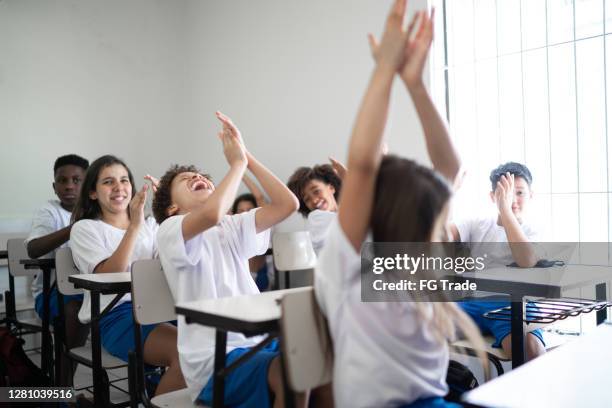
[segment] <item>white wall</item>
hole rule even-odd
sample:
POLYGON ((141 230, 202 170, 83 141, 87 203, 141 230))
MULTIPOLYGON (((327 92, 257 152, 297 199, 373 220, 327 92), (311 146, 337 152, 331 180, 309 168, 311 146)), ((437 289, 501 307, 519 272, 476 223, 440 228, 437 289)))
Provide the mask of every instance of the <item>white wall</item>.
MULTIPOLYGON (((329 154, 345 160, 347 142, 359 102, 372 69, 366 35, 369 30, 379 34, 391 0, 309 0, 160 1, 0 0, 0 232, 22 228, 42 201, 52 197, 52 163, 57 156, 74 152, 91 159, 110 152, 124 158, 139 179, 146 173, 160 174, 172 163, 195 163, 219 180, 227 169, 216 135, 218 127, 213 111, 219 109, 231 116, 241 129, 248 148, 285 181, 297 166, 324 162, 329 154)), ((425 157, 422 133, 407 94, 398 81, 394 93, 388 138, 391 151, 421 159, 425 157)), ((424 6, 426 0, 411 1, 411 7, 424 6)))

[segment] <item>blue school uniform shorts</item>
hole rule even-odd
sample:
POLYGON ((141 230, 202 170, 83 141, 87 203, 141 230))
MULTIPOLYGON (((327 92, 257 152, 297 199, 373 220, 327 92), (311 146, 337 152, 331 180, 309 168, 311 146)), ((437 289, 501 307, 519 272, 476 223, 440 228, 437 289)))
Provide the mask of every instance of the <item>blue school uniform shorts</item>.
MULTIPOLYGON (((57 297, 58 295, 57 288, 54 286, 51 290, 49 296, 49 300, 50 324, 54 323, 55 318, 59 316, 59 313, 57 297)), ((36 312, 41 319, 43 318, 43 311, 44 307, 43 302, 43 294, 42 292, 36 296, 35 301, 35 308, 36 312)), ((64 305, 74 300, 82 302, 83 298, 82 293, 77 295, 63 295, 63 303, 64 305)))
MULTIPOLYGON (((511 322, 508 320, 498 320, 482 317, 487 312, 501 308, 510 306, 510 303, 505 301, 483 301, 474 300, 468 301, 458 302, 458 305, 471 317, 483 334, 491 334, 496 338, 492 346, 496 348, 501 348, 502 340, 511 333, 511 322)), ((541 328, 530 332, 534 335, 545 345, 543 338, 541 328)))
POLYGON ((450 402, 445 400, 441 397, 432 397, 420 399, 410 404, 401 406, 400 408, 461 408, 461 405, 457 404, 458 403, 450 402))
MULTIPOLYGON (((276 339, 248 359, 237 367, 225 378, 224 401, 226 406, 245 408, 249 408, 270 407, 270 393, 267 380, 269 367, 272 360, 279 355, 279 345, 276 339)), ((208 405, 212 405, 213 391, 213 378, 211 377, 200 393, 197 399, 208 405)), ((251 349, 249 348, 236 348, 226 355, 226 366, 231 364, 251 349)))
MULTIPOLYGON (((121 359, 127 363, 129 350, 135 350, 134 322, 132 311, 132 302, 128 301, 118 305, 104 315, 99 322, 101 342, 105 350, 112 355, 121 359)), ((143 345, 151 332, 158 324, 141 325, 141 339, 143 345)))

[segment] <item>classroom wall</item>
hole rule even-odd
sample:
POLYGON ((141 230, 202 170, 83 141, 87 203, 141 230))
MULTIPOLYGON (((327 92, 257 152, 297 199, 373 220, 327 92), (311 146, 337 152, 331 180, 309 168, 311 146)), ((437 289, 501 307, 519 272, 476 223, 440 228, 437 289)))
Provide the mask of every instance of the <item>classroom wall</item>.
MULTIPOLYGON (((43 201, 52 197, 52 162, 58 155, 75 152, 91 159, 110 152, 123 157, 139 179, 148 172, 159 176, 171 163, 195 163, 219 180, 227 168, 216 134, 219 127, 213 114, 218 108, 232 117, 242 131, 247 147, 285 181, 296 166, 324 162, 329 154, 345 160, 347 143, 358 105, 373 67, 366 38, 368 30, 379 34, 391 0, 256 0, 208 1, 116 0, 94 1, 70 0, 0 0, 0 187, 0 232, 28 230, 30 216, 43 201)), ((415 112, 404 88, 397 82, 394 91, 388 138, 390 151, 425 160, 425 149, 415 112)), ((410 8, 424 7, 426 0, 410 1, 410 8)))

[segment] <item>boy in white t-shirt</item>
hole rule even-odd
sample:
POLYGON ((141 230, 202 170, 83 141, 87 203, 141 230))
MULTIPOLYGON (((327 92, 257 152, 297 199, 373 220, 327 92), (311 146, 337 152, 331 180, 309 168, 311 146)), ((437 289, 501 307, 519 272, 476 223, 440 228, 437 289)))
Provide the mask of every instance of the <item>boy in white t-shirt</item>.
MULTIPOLYGON (((153 212, 160 225, 158 236, 159 255, 175 302, 255 294, 259 292, 249 272, 248 258, 265 253, 268 247, 269 228, 286 218, 298 208, 298 201, 288 188, 246 150, 239 131, 229 118, 217 111, 217 116, 223 125, 223 131, 219 134, 230 169, 221 182, 215 187, 208 176, 202 174, 192 166, 174 166, 162 177, 153 202, 153 212), (247 166, 270 198, 270 202, 259 208, 235 215, 227 215, 247 166)), ((232 371, 225 380, 224 403, 230 406, 257 407, 270 405, 269 391, 282 402, 281 368, 278 356, 278 345, 275 341, 232 371)), ((178 344, 180 364, 192 398, 210 404, 212 400, 215 330, 196 324, 186 324, 183 316, 178 317, 178 344)), ((228 365, 247 352, 259 339, 247 338, 237 333, 227 333, 227 361, 228 365)))
MULTIPOLYGON (((524 164, 509 162, 499 166, 490 173, 492 188, 490 199, 497 205, 498 216, 464 220, 450 226, 454 240, 469 243, 472 254, 486 253, 488 266, 505 266, 512 265, 527 268, 534 266, 538 260, 535 248, 528 243, 537 241, 537 232, 524 222, 524 214, 533 195, 531 190, 532 174, 524 164), (504 245, 491 245, 491 243, 512 243, 504 245)), ((508 306, 508 302, 474 300, 460 302, 460 306, 472 317, 484 334, 490 333, 496 338, 493 347, 500 347, 511 357, 511 334, 510 321, 495 320, 482 317, 486 312, 508 306)), ((541 330, 534 330, 525 335, 525 348, 528 359, 532 359, 545 352, 544 343, 541 330)))
MULTIPOLYGON (((57 249, 67 245, 70 237, 71 224, 70 220, 72 211, 74 207, 81 188, 81 184, 89 164, 87 160, 74 154, 58 157, 54 164, 54 180, 52 186, 58 200, 50 200, 39 209, 33 219, 32 228, 25 242, 28 254, 30 258, 53 257, 57 249)), ((42 318, 43 314, 43 299, 42 292, 43 282, 42 273, 37 275, 32 286, 32 293, 35 299, 35 308, 38 315, 42 318)), ((50 293, 50 323, 58 316, 57 297, 57 290, 54 286, 50 293)), ((82 299, 82 295, 64 296, 64 304, 69 308, 71 303, 79 303, 82 299)), ((77 304, 74 310, 78 310, 79 305, 77 304)), ((51 281, 55 280, 53 275, 51 281)))

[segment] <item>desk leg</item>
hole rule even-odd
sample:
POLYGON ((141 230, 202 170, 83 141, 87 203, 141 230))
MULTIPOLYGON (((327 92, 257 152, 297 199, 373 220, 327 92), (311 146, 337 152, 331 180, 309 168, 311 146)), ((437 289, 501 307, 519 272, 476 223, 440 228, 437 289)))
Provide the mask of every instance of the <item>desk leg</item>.
POLYGON ((226 354, 227 332, 216 329, 215 355, 213 379, 213 407, 220 408, 224 406, 224 378, 219 375, 220 371, 225 367, 226 358, 226 354))
MULTIPOLYGON (((605 282, 595 286, 596 292, 596 300, 603 301, 607 300, 607 285, 605 282)), ((599 325, 607 320, 607 307, 595 313, 596 315, 596 324, 599 325)))
POLYGON ((511 304, 511 333, 512 337, 511 341, 512 347, 512 367, 517 368, 525 362, 524 349, 524 337, 523 314, 523 309, 524 305, 522 301, 518 302, 513 301, 511 304))
POLYGON ((92 356, 92 368, 94 383, 94 403, 96 407, 107 407, 109 404, 109 399, 108 390, 105 386, 103 378, 101 356, 101 344, 99 324, 100 314, 100 293, 95 291, 91 291, 91 334, 92 356))
POLYGON ((42 338, 41 367, 42 371, 53 379, 53 374, 51 370, 51 353, 49 321, 50 319, 50 278, 51 270, 46 268, 42 270, 43 276, 43 305, 42 328, 42 332, 41 336, 42 338))

